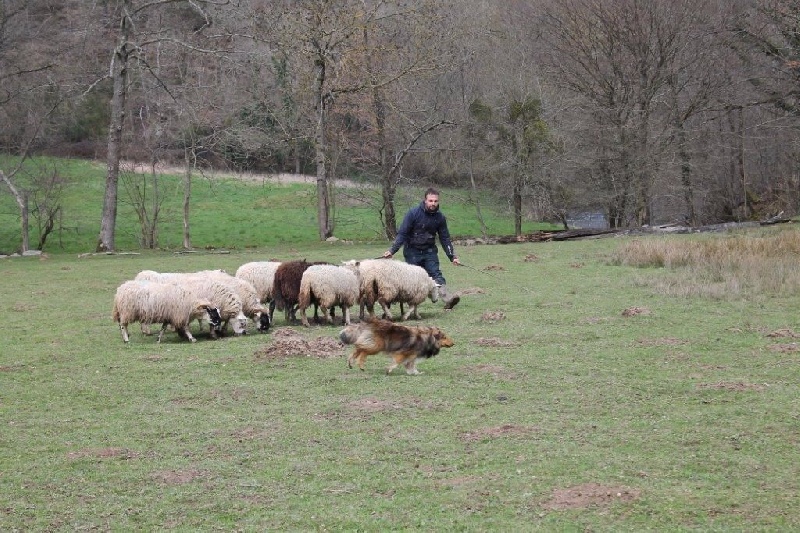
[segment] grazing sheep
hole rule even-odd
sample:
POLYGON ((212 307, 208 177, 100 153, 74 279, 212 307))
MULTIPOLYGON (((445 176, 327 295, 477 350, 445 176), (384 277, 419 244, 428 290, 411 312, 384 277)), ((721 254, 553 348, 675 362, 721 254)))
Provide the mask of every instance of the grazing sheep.
MULTIPOLYGON (((229 323, 236 335, 244 335, 247 331, 247 316, 244 312, 244 302, 238 293, 239 287, 238 281, 231 282, 234 278, 223 270, 201 270, 197 272, 158 272, 151 270, 143 270, 136 275, 136 279, 151 280, 177 284, 188 288, 202 297, 209 299, 218 309, 222 318, 222 327, 211 331, 211 336, 215 338, 226 329, 229 323)), ((248 311, 255 312, 252 308, 248 307, 248 311)), ((253 302, 248 298, 248 305, 253 302)))
POLYGON ((359 295, 359 282, 357 276, 351 269, 333 265, 312 265, 307 268, 302 275, 298 299, 298 308, 301 314, 301 323, 308 328, 309 324, 306 314, 306 308, 314 302, 322 309, 326 323, 332 324, 333 320, 329 312, 335 305, 340 305, 343 313, 345 326, 350 324, 350 307, 358 301, 359 295))
POLYGON ((145 280, 165 282, 174 279, 189 276, 213 274, 226 274, 225 270, 206 270, 194 272, 171 272, 167 273, 150 270, 143 270, 138 273, 134 279, 137 280, 145 280))
POLYGON ((205 275, 232 288, 240 298, 242 302, 242 310, 245 315, 255 323, 259 332, 266 332, 269 328, 271 323, 268 308, 264 307, 259 300, 255 287, 248 281, 244 279, 232 276, 222 271, 206 271, 205 275))
POLYGON ((212 338, 216 338, 218 333, 224 332, 229 323, 237 336, 245 333, 247 325, 247 318, 243 312, 242 300, 230 286, 211 277, 200 275, 188 275, 171 278, 168 283, 173 283, 186 289, 197 296, 209 301, 218 309, 222 324, 218 331, 212 328, 211 333, 212 338))
MULTIPOLYGON (((125 343, 129 343, 128 325, 134 322, 145 324, 161 323, 162 327, 158 337, 159 344, 166 328, 171 325, 180 336, 194 343, 195 339, 187 327, 191 321, 205 319, 213 323, 213 319, 208 313, 213 307, 209 300, 198 297, 182 287, 173 284, 148 281, 131 280, 124 283, 118 287, 115 295, 112 312, 112 319, 118 323, 125 343)), ((220 316, 215 314, 217 322, 220 316)))
POLYGON ((275 272, 282 262, 272 261, 259 261, 246 263, 240 266, 236 272, 235 277, 242 279, 251 283, 255 289, 260 302, 263 304, 269 303, 273 298, 273 287, 275 272))
POLYGON ((323 262, 310 263, 305 260, 283 262, 276 270, 273 287, 273 299, 270 303, 270 317, 272 318, 275 308, 284 311, 286 323, 296 319, 296 307, 298 303, 300 287, 302 276, 306 269, 313 265, 317 265, 328 264, 323 262))
POLYGON ((408 310, 401 317, 403 321, 412 316, 419 320, 418 306, 428 298, 433 302, 438 301, 438 286, 423 268, 400 261, 388 259, 369 259, 360 261, 346 261, 344 266, 355 271, 359 277, 360 293, 359 299, 360 305, 359 318, 364 319, 366 308, 370 316, 374 316, 374 305, 376 301, 382 306, 384 318, 391 320, 392 316, 389 306, 393 303, 409 304, 408 310))

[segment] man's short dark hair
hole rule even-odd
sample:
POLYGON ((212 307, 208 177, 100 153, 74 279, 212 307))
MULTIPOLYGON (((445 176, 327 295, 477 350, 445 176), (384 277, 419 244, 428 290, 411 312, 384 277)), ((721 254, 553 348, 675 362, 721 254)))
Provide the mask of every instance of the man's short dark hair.
POLYGON ((438 196, 440 195, 438 190, 432 187, 430 187, 425 191, 424 198, 427 198, 428 195, 434 195, 438 196))

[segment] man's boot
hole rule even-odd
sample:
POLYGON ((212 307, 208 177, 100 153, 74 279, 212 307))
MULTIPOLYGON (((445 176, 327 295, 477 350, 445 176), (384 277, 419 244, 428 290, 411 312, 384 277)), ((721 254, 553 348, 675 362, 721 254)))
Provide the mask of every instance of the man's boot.
POLYGON ((460 297, 456 294, 449 296, 448 294, 446 285, 441 285, 439 288, 439 295, 444 303, 444 309, 449 310, 453 309, 460 301, 460 297))

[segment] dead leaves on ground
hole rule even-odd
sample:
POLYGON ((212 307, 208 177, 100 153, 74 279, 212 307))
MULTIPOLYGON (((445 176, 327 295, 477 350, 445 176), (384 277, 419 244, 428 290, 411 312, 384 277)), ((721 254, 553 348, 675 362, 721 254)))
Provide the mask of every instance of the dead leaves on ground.
POLYGON ((323 358, 339 357, 343 355, 345 347, 338 339, 331 336, 307 339, 290 327, 284 327, 275 330, 272 335, 273 341, 253 353, 256 359, 270 359, 301 356, 323 358))

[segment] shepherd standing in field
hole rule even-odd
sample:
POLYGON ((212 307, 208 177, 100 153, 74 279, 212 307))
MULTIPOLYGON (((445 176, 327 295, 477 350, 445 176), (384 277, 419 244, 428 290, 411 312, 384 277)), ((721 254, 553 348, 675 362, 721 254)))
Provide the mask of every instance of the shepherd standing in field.
POLYGON ((423 201, 417 206, 412 208, 406 213, 395 240, 389 249, 382 255, 386 258, 391 258, 403 245, 403 254, 407 263, 422 267, 439 286, 439 294, 444 303, 444 309, 450 310, 460 301, 460 297, 455 294, 448 296, 446 281, 440 269, 438 251, 435 241, 437 235, 447 257, 456 267, 461 264, 454 251, 447 225, 446 218, 439 208, 439 192, 433 188, 428 188, 425 193, 423 201))

